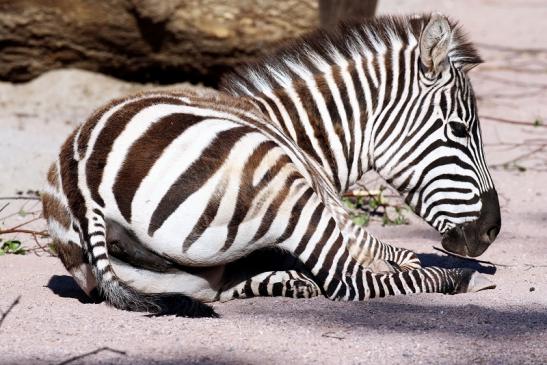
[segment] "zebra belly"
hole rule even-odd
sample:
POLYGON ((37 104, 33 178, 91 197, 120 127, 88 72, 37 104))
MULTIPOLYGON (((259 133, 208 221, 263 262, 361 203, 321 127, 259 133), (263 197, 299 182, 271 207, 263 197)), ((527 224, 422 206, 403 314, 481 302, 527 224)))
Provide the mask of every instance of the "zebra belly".
MULTIPOLYGON (((289 220, 295 191, 291 186, 297 180, 303 180, 293 163, 281 147, 258 130, 226 120, 207 119, 193 125, 178 136, 163 150, 142 181, 127 181, 138 186, 133 197, 129 214, 123 204, 124 200, 115 194, 121 169, 139 169, 140 165, 132 166, 128 162, 145 160, 150 151, 134 152, 125 160, 109 160, 104 169, 104 175, 100 190, 105 201, 107 218, 117 222, 129 230, 144 246, 161 255, 186 266, 213 266, 231 262, 246 255, 255 250, 272 245, 283 232, 289 220)), ((110 153, 119 156, 128 154, 130 143, 123 143, 125 136, 121 135, 110 153)))
POLYGON ((208 268, 200 269, 200 272, 187 272, 180 270, 176 270, 160 273, 134 267, 112 257, 112 264, 115 272, 124 282, 129 282, 136 288, 141 291, 148 293, 159 293, 163 292, 176 293, 181 293, 205 302, 210 302, 216 300, 217 294, 224 281, 224 266, 219 266, 208 268))

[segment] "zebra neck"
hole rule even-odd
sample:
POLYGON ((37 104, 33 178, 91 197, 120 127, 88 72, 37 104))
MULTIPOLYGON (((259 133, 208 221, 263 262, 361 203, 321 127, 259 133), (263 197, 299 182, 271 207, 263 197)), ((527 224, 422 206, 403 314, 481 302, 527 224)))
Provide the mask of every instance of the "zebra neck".
MULTIPOLYGON (((306 77, 294 78, 283 83, 284 87, 271 88, 268 92, 250 96, 252 100, 269 118, 276 125, 313 159, 320 164, 338 192, 343 192, 360 179, 371 166, 371 152, 374 117, 379 114, 377 110, 381 81, 384 77, 386 71, 380 72, 380 64, 382 57, 371 57, 367 59, 361 58, 347 60, 341 64, 329 65, 320 73, 312 74, 305 70, 294 70, 306 77)), ((293 67, 302 68, 301 64, 293 67)))

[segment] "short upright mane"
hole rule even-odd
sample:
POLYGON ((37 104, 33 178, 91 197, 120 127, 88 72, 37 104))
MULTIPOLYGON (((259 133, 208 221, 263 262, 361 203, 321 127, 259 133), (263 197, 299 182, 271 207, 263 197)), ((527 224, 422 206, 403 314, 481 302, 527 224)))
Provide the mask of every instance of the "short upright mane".
MULTIPOLYGON (((263 92, 278 84, 283 85, 284 80, 293 80, 301 76, 294 70, 302 67, 313 74, 321 71, 321 65, 339 65, 349 59, 374 54, 390 48, 396 44, 407 44, 418 41, 421 33, 425 26, 429 22, 431 15, 419 16, 384 16, 362 21, 341 23, 332 32, 319 29, 298 38, 256 61, 241 66, 222 80, 221 88, 235 95, 248 95, 263 92)), ((483 62, 476 49, 468 40, 461 28, 455 21, 449 20, 453 32, 449 55, 452 62, 468 68, 483 62)))

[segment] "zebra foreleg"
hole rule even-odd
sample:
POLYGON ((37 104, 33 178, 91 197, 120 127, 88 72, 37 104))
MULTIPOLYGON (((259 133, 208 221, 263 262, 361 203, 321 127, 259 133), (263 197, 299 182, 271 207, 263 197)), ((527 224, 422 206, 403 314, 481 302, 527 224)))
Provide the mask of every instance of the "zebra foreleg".
POLYGON ((323 288, 322 292, 329 298, 333 300, 354 301, 363 300, 371 298, 419 293, 434 293, 453 294, 474 292, 494 288, 495 284, 484 275, 470 269, 447 269, 435 267, 430 267, 405 271, 382 273, 373 272, 369 269, 361 266, 347 254, 342 254, 342 259, 333 267, 325 266, 329 264, 325 261, 321 267, 316 266, 317 258, 312 256, 306 260, 307 267, 313 267, 312 272, 316 282, 323 288))
POLYGON ((317 296, 321 294, 321 290, 317 284, 311 278, 305 274, 295 270, 289 270, 285 271, 276 271, 264 272, 249 278, 229 288, 223 288, 219 295, 219 300, 223 302, 235 299, 248 298, 258 296, 281 296, 293 298, 309 298, 317 296))
POLYGON ((369 233, 365 231, 362 227, 358 227, 357 232, 349 241, 348 245, 349 251, 353 258, 360 264, 371 269, 374 272, 381 272, 388 271, 392 272, 401 271, 406 271, 421 268, 421 263, 417 255, 413 251, 406 249, 397 247, 383 242, 374 237, 369 233))

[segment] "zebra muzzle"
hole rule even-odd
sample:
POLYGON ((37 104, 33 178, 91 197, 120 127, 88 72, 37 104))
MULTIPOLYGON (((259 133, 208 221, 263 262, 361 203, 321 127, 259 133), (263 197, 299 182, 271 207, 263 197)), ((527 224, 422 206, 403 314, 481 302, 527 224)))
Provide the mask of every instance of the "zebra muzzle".
POLYGON ((442 242, 442 247, 451 252, 461 255, 474 257, 481 256, 496 238, 501 228, 501 220, 499 204, 497 192, 493 189, 481 194, 480 198, 482 203, 480 214, 477 220, 458 225, 452 228, 443 235, 442 242))

